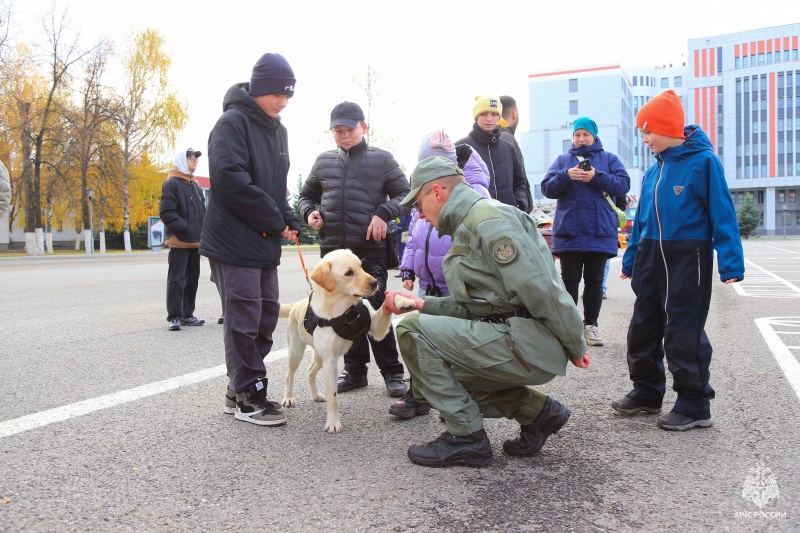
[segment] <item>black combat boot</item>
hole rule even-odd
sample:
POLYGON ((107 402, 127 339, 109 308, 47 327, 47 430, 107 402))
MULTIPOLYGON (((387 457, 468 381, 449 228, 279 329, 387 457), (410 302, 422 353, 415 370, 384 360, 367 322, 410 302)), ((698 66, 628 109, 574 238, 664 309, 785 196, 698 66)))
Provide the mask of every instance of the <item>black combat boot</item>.
POLYGON ((444 467, 461 464, 468 466, 483 466, 491 462, 493 456, 491 443, 484 429, 480 430, 466 436, 456 436, 446 431, 433 441, 422 445, 414 445, 409 447, 408 456, 411 461, 422 466, 437 467, 444 467))
POLYGON ((555 400, 548 396, 542 409, 533 421, 529 424, 520 427, 520 438, 505 441, 502 448, 506 454, 514 456, 530 456, 539 452, 543 447, 547 439, 550 435, 558 432, 566 423, 571 415, 570 411, 555 400))

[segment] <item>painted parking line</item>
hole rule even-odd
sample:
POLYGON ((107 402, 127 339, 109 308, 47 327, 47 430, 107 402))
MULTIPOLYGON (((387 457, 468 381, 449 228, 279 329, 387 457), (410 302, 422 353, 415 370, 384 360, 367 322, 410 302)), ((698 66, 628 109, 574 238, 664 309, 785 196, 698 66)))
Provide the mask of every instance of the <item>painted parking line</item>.
POLYGON ((755 322, 772 353, 798 398, 800 400, 800 363, 796 354, 800 355, 800 317, 766 317, 755 319, 755 322))
POLYGON ((762 298, 778 298, 782 299, 791 298, 800 298, 800 287, 745 258, 745 263, 750 267, 743 281, 732 284, 739 296, 762 298))
MULTIPOLYGON (((226 364, 213 367, 106 395, 42 411, 10 420, 0 422, 0 438, 11 436, 48 425, 145 398, 226 375, 226 364)), ((265 364, 285 358, 288 354, 288 348, 274 350, 264 358, 265 364)), ((402 316, 394 316, 392 322, 395 327, 402 316)))

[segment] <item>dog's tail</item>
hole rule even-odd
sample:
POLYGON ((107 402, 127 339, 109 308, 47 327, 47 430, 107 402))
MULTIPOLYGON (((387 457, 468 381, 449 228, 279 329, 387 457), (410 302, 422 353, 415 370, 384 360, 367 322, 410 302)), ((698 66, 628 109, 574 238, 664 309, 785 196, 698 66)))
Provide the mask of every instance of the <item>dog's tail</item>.
POLYGON ((282 304, 280 307, 279 318, 289 318, 291 309, 293 308, 293 305, 289 304, 282 304))

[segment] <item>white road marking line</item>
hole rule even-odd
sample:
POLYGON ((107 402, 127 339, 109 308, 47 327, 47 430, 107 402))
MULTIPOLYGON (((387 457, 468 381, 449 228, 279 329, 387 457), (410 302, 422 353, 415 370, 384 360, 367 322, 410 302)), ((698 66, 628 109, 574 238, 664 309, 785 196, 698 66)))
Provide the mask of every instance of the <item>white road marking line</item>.
MULTIPOLYGON (((202 370, 106 395, 50 409, 13 419, 0 422, 0 438, 6 437, 69 419, 89 414, 93 412, 124 404, 172 390, 191 385, 226 375, 226 366, 224 364, 202 370)), ((288 357, 288 348, 274 350, 264 358, 264 364, 288 357)), ((392 322, 395 326, 403 316, 394 316, 392 322)))
POLYGON ((744 281, 732 284, 735 290, 740 296, 760 297, 783 298, 795 298, 800 297, 800 287, 793 284, 745 258, 745 263, 759 270, 757 272, 746 274, 744 281), (794 293, 785 291, 787 286, 794 293))
POLYGON ((800 400, 800 363, 795 356, 791 353, 790 348, 796 348, 785 345, 778 334, 773 328, 773 324, 779 326, 800 327, 800 317, 767 317, 755 319, 755 322, 772 353, 798 398, 800 400))

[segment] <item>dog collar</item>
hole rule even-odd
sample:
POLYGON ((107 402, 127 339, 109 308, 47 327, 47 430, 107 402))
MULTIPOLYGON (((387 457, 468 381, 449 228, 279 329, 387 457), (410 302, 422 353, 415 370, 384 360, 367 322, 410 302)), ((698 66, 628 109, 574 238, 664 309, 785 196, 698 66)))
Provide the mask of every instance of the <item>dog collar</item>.
POLYGON ((311 304, 311 298, 313 292, 309 297, 309 302, 303 323, 305 330, 312 335, 317 327, 332 327, 335 333, 344 339, 354 341, 359 339, 368 332, 371 324, 371 316, 369 310, 365 304, 361 301, 347 309, 344 314, 332 319, 326 319, 318 317, 313 311, 311 304))

